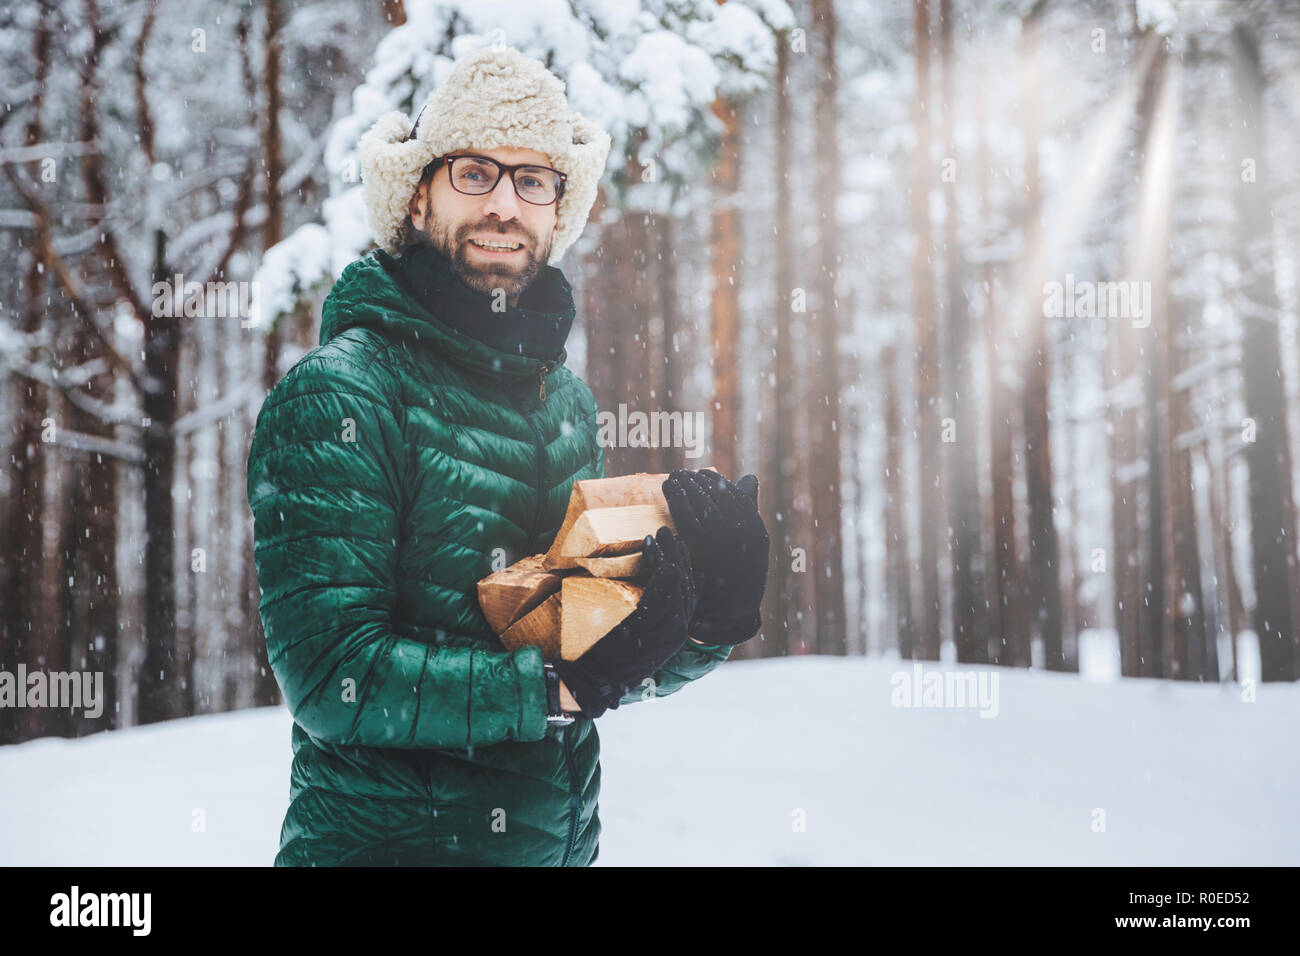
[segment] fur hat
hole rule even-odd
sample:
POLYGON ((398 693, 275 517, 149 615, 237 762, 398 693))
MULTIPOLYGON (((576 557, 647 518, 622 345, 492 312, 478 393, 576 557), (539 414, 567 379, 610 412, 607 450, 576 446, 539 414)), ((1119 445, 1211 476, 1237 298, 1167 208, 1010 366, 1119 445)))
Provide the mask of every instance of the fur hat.
POLYGON ((499 148, 533 149, 547 154, 553 167, 566 174, 565 190, 560 199, 549 265, 555 265, 584 229, 611 144, 610 135, 568 106, 564 83, 539 61, 505 45, 490 45, 460 57, 443 83, 431 92, 414 125, 402 111, 385 112, 359 140, 359 153, 364 201, 375 240, 390 254, 399 255, 409 242, 408 206, 428 162, 459 149, 489 150, 499 148))

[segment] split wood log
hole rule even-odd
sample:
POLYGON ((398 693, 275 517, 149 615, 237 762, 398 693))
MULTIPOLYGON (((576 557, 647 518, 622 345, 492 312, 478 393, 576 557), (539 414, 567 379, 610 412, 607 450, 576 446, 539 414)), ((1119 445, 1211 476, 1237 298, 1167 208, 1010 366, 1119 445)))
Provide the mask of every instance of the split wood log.
POLYGON ((643 589, 633 584, 613 579, 582 576, 564 577, 561 593, 561 626, 560 630, 561 656, 563 660, 575 660, 634 611, 641 599, 643 589))
POLYGON ((500 635, 502 643, 508 650, 515 650, 528 645, 539 647, 545 660, 557 660, 561 653, 561 593, 556 592, 531 611, 513 624, 500 635))
POLYGON ((560 590, 562 574, 544 570, 544 555, 531 555, 502 570, 489 575, 478 582, 477 590, 480 606, 492 630, 499 635, 560 590))
POLYGON ((585 570, 594 577, 603 578, 633 578, 643 573, 645 563, 643 554, 639 551, 625 555, 610 557, 579 557, 574 559, 579 567, 585 570))
POLYGON ((565 542, 580 516, 590 509, 612 507, 646 505, 660 505, 667 513, 667 504, 662 491, 662 485, 668 474, 635 473, 630 475, 599 479, 575 480, 563 523, 546 555, 544 567, 549 570, 577 567, 576 558, 590 556, 586 554, 576 555, 565 549, 565 542))
POLYGON ((666 504, 650 504, 587 509, 578 517, 561 546, 559 556, 563 558, 610 557, 637 553, 642 550, 644 537, 654 536, 664 524, 675 532, 675 527, 666 504))

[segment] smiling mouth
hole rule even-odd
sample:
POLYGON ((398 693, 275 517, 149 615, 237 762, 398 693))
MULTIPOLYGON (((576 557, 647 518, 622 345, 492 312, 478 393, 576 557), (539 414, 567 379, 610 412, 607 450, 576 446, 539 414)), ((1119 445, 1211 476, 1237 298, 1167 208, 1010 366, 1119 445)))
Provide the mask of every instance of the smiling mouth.
POLYGON ((523 247, 521 243, 509 241, 493 241, 473 239, 471 238, 468 243, 478 248, 486 251, 500 253, 508 253, 521 250, 523 247))

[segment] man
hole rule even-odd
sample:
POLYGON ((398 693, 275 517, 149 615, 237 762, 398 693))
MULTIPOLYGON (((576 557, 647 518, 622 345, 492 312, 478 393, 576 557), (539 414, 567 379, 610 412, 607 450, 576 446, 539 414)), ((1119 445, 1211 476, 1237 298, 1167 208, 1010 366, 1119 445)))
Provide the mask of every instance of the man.
POLYGON ((476 584, 501 556, 508 562, 546 550, 561 523, 574 480, 605 476, 592 393, 565 365, 564 343, 575 316, 571 287, 554 263, 582 232, 611 141, 567 105, 563 84, 534 59, 496 45, 460 59, 413 124, 401 112, 382 116, 359 144, 366 204, 380 248, 347 267, 325 301, 319 346, 301 359, 270 392, 258 416, 246 476, 269 660, 294 718, 290 799, 275 865, 589 865, 598 855, 599 740, 594 720, 618 705, 669 694, 711 670, 757 631, 770 545, 756 506, 757 482, 750 474, 734 485, 714 472, 674 471, 663 487, 680 538, 665 527, 643 542, 649 575, 639 607, 576 661, 544 661, 537 647, 506 651, 476 605, 476 584))

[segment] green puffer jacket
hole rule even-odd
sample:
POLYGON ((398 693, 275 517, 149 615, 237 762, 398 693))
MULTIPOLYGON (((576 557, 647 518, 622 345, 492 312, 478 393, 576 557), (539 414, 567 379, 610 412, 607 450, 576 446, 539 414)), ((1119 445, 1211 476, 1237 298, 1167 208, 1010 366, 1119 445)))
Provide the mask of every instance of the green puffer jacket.
MULTIPOLYGON (((504 351, 456 329, 557 317, 561 347, 574 311, 571 288, 558 269, 546 265, 517 307, 493 313, 490 299, 454 280, 449 261, 437 254, 432 265, 443 294, 430 299, 400 279, 404 262, 377 251, 347 266, 324 304, 319 346, 300 359, 268 395, 259 413, 248 462, 247 493, 254 519, 255 559, 269 660, 293 717, 290 798, 274 865, 590 865, 598 855, 599 739, 594 721, 580 715, 566 727, 548 727, 542 653, 533 647, 507 652, 481 616, 475 583, 500 565, 546 549, 560 527, 574 479, 604 477, 604 453, 597 437, 595 401, 588 387, 566 367, 564 348, 550 361, 504 351), (546 304, 526 314, 524 300, 546 304)), ((654 675, 654 695, 665 696, 720 665, 731 649, 687 644, 654 675)), ((623 699, 628 705, 644 697, 638 688, 623 699)))

